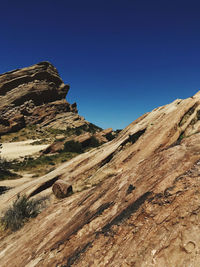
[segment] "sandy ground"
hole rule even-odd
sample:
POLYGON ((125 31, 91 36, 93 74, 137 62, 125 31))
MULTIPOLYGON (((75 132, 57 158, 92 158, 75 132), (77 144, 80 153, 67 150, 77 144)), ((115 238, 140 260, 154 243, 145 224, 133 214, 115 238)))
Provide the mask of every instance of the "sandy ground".
POLYGON ((6 159, 9 160, 19 159, 20 157, 29 156, 34 154, 48 147, 48 144, 42 145, 30 145, 37 140, 26 140, 28 141, 14 142, 8 143, 4 143, 2 144, 1 157, 6 159))
POLYGON ((2 186, 15 187, 30 181, 34 178, 32 178, 33 174, 23 174, 23 177, 21 178, 16 179, 12 179, 0 181, 0 186, 2 186))

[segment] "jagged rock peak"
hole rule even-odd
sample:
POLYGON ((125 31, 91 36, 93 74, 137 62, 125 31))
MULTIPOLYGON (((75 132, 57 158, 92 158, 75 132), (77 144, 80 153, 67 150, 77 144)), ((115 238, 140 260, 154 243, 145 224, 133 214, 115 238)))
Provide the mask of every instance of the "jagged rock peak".
POLYGON ((46 102, 65 98, 69 89, 69 85, 65 85, 59 75, 57 70, 51 63, 47 62, 41 62, 29 67, 14 70, 0 75, 0 97, 8 95, 13 89, 20 87, 20 96, 26 94, 28 99, 31 95, 27 96, 28 92, 35 92, 39 91, 41 96, 43 91, 48 91, 48 94, 45 94, 43 101, 46 102), (30 85, 25 87, 24 90, 21 90, 22 85, 26 84, 30 85), (40 86, 37 85, 40 84, 40 86))
MULTIPOLYGON (((64 83, 59 75, 57 70, 50 62, 45 61, 34 65, 20 69, 17 69, 0 75, 0 135, 3 134, 21 129, 27 125, 40 123, 49 124, 53 119, 54 121, 57 114, 64 114, 67 112, 77 113, 77 108, 76 103, 70 105, 65 99, 69 89, 69 85, 64 83), (47 120, 47 123, 43 122, 47 120)), ((64 120, 65 115, 61 116, 64 120)))
POLYGON ((53 66, 53 64, 48 61, 44 61, 37 63, 31 66, 22 68, 18 68, 4 73, 0 74, 0 78, 1 77, 5 75, 7 75, 7 79, 9 74, 10 75, 13 76, 10 74, 16 73, 18 71, 30 71, 34 69, 42 69, 40 68, 46 69, 53 70, 53 72, 58 74, 58 73, 57 69, 53 66))

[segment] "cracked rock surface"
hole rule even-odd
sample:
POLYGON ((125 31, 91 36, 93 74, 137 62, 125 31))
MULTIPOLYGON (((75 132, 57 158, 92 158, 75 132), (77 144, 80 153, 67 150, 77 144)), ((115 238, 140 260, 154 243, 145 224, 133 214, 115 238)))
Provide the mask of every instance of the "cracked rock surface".
POLYGON ((1 210, 14 200, 18 193, 24 193, 31 197, 42 195, 52 195, 52 182, 59 178, 72 185, 74 193, 69 197, 59 200, 54 200, 39 216, 28 223, 20 230, 0 240, 0 266, 7 266, 127 266, 145 267, 154 266, 199 266, 200 262, 200 132, 199 124, 200 93, 197 93, 194 97, 183 100, 179 99, 170 104, 156 109, 144 115, 125 128, 114 140, 83 154, 63 164, 49 174, 24 183, 6 192, 0 196, 1 210))

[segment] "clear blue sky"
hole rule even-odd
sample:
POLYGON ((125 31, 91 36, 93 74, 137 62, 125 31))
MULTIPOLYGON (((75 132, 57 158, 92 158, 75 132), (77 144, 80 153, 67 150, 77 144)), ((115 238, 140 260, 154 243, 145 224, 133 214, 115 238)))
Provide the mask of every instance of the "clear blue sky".
POLYGON ((166 104, 177 98, 184 98, 194 95, 200 88, 200 1, 188 0, 74 0, 36 0, 32 1, 12 0, 1 1, 0 32, 0 73, 34 64, 40 61, 48 60, 56 66, 64 82, 70 84, 71 88, 67 97, 69 102, 77 102, 80 116, 81 114, 88 120, 104 128, 110 127, 117 128, 123 128, 145 112, 150 111, 158 106, 166 104))

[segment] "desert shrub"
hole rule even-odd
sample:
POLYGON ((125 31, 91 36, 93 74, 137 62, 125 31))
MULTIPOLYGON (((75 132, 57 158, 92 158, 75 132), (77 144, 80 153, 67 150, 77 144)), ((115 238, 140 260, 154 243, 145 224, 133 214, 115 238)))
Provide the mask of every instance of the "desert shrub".
POLYGON ((108 141, 110 141, 114 139, 116 137, 111 133, 107 133, 109 134, 105 134, 107 135, 105 136, 108 141))
POLYGON ((1 219, 1 223, 4 227, 5 229, 9 229, 12 231, 16 231, 22 227, 30 218, 32 218, 36 217, 44 206, 44 198, 30 200, 25 196, 20 197, 20 195, 18 195, 16 200, 14 201, 12 206, 6 211, 1 219))
POLYGON ((20 176, 14 173, 13 173, 6 169, 2 168, 2 166, 0 166, 0 182, 1 180, 5 180, 19 178, 20 176))
POLYGON ((20 176, 16 174, 11 172, 9 169, 11 168, 11 162, 6 160, 7 159, 4 159, 0 157, 0 182, 1 180, 10 179, 14 179, 19 177, 20 176))
POLYGON ((15 170, 15 171, 19 171, 21 169, 29 169, 34 168, 41 165, 55 165, 55 164, 50 156, 41 156, 35 159, 31 157, 25 157, 23 161, 19 162, 16 162, 11 165, 11 168, 15 170))
POLYGON ((97 131, 101 131, 103 129, 99 127, 94 124, 90 123, 89 124, 85 124, 77 127, 75 128, 73 128, 67 127, 66 132, 67 130, 68 135, 74 135, 72 134, 79 135, 85 132, 89 132, 93 134, 97 132, 97 131))
POLYGON ((25 171, 30 171, 35 174, 34 177, 38 177, 40 175, 46 174, 48 170, 49 173, 49 167, 52 168, 56 165, 64 161, 70 160, 72 158, 78 154, 76 153, 60 151, 60 153, 52 155, 47 156, 41 155, 40 157, 36 158, 29 157, 25 157, 23 161, 14 161, 10 162, 10 169, 15 171, 17 172, 22 170, 25 171))
POLYGON ((48 128, 47 131, 51 134, 53 135, 66 134, 66 130, 52 128, 48 128))
POLYGON ((65 152, 69 152, 82 153, 83 151, 83 149, 81 143, 77 142, 73 140, 69 140, 71 141, 67 141, 64 145, 64 150, 65 152))
POLYGON ((76 127, 74 131, 75 135, 79 135, 77 136, 81 135, 82 132, 80 128, 78 126, 77 129, 76 127))
POLYGON ((14 142, 19 141, 19 137, 17 136, 16 136, 12 138, 12 142, 14 142))
POLYGON ((200 110, 198 110, 196 116, 198 121, 199 119, 200 121, 200 110))
POLYGON ((0 195, 5 193, 6 192, 11 189, 11 187, 5 186, 0 186, 0 195))
POLYGON ((91 133, 97 133, 95 132, 100 131, 103 129, 99 127, 92 123, 91 122, 88 126, 88 131, 91 133))
POLYGON ((123 130, 121 129, 117 129, 115 132, 116 136, 117 135, 123 130))
POLYGON ((87 146, 92 147, 98 147, 100 144, 96 137, 94 136, 93 135, 90 139, 89 145, 87 146))

